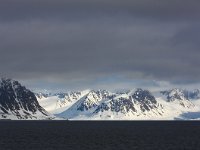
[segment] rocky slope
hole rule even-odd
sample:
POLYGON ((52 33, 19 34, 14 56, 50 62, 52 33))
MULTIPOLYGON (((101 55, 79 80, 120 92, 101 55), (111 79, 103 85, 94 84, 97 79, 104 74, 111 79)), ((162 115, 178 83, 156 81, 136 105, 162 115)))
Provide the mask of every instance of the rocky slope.
POLYGON ((27 89, 18 82, 10 79, 1 79, 0 82, 0 119, 52 119, 52 117, 45 109, 40 106, 38 102, 34 93, 27 89))

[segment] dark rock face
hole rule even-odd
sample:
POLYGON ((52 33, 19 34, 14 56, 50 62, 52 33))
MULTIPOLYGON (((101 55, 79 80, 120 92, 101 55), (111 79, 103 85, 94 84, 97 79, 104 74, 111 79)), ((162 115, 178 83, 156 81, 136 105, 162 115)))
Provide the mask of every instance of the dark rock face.
POLYGON ((30 118, 33 117, 34 119, 34 113, 35 115, 37 111, 41 112, 43 115, 48 116, 48 114, 39 104, 34 93, 27 89, 18 82, 10 79, 1 79, 0 82, 0 108, 1 112, 6 114, 11 113, 17 116, 17 118, 22 119, 30 118), (23 112, 23 116, 22 117, 21 112, 23 112))
POLYGON ((126 113, 130 111, 131 110, 135 112, 136 112, 136 108, 135 110, 134 105, 132 101, 130 100, 132 99, 120 98, 118 99, 112 99, 109 103, 109 104, 104 103, 100 104, 94 112, 95 113, 106 111, 110 110, 109 109, 114 112, 120 112, 125 114, 126 113))
POLYGON ((140 102, 155 103, 156 105, 157 102, 154 96, 147 90, 137 89, 133 95, 132 94, 132 98, 140 102))
POLYGON ((136 111, 134 107, 134 104, 133 103, 130 99, 120 98, 117 100, 112 100, 111 103, 111 111, 120 112, 125 113, 130 111, 131 110, 136 111))
POLYGON ((132 96, 133 100, 137 101, 140 105, 140 107, 143 112, 145 111, 149 111, 154 108, 156 108, 156 106, 157 102, 155 98, 149 91, 140 89, 137 89, 133 95, 132 96))
POLYGON ((98 106, 96 110, 95 109, 94 113, 97 113, 101 111, 101 112, 106 111, 107 111, 111 108, 105 103, 102 103, 102 104, 98 106))

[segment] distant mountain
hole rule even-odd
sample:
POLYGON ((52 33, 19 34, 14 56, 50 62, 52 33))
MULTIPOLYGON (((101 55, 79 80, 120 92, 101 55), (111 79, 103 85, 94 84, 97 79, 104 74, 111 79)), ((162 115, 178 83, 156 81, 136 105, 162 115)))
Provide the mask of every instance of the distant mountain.
POLYGON ((161 95, 162 93, 165 97, 166 96, 168 102, 175 102, 180 104, 181 106, 189 108, 192 107, 194 107, 194 104, 189 100, 192 99, 197 98, 199 90, 198 93, 196 89, 194 93, 192 90, 192 92, 185 90, 174 88, 176 89, 172 89, 167 91, 161 91, 161 95))
POLYGON ((0 81, 0 118, 3 119, 52 119, 52 117, 45 109, 40 106, 38 102, 34 93, 27 89, 23 86, 17 81, 9 79, 2 78, 0 81))

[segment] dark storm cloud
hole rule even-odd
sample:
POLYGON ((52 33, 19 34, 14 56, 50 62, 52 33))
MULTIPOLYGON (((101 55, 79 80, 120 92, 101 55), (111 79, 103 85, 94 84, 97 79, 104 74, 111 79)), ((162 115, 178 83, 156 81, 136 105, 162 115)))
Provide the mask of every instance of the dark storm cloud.
POLYGON ((104 83, 107 78, 121 76, 116 80, 122 80, 126 82, 137 79, 154 80, 164 80, 175 83, 185 83, 198 82, 200 78, 199 60, 200 52, 199 48, 200 30, 199 28, 200 2, 193 0, 171 0, 167 1, 153 0, 127 1, 109 0, 105 1, 85 0, 73 0, 68 1, 60 0, 56 1, 50 0, 20 0, 16 1, 8 0, 2 0, 0 4, 0 68, 2 76, 8 76, 22 80, 36 79, 55 80, 55 82, 61 82, 65 81, 70 84, 80 83, 75 86, 80 86, 80 84, 97 84, 94 79, 99 79, 97 83, 104 83))

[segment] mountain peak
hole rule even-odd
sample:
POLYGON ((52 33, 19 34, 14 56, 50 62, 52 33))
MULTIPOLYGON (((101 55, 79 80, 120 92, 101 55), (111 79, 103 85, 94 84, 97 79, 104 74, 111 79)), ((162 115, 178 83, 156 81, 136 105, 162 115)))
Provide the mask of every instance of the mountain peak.
POLYGON ((47 118, 48 117, 48 113, 40 106, 34 94, 34 93, 27 89, 26 88, 26 87, 21 85, 18 81, 12 80, 13 79, 2 78, 0 81, 0 109, 1 115, 0 117, 7 118, 11 117, 15 117, 19 119, 32 119, 37 118, 36 114, 39 114, 45 118, 46 117, 47 118))

